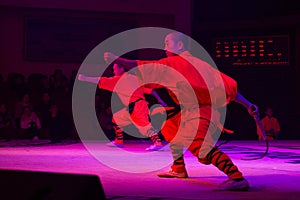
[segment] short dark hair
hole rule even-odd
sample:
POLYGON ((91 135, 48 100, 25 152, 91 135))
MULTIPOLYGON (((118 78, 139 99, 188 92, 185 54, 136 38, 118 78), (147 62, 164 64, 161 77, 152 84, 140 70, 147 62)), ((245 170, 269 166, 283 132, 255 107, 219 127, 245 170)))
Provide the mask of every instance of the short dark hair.
POLYGON ((128 69, 125 67, 121 65, 114 62, 112 66, 115 65, 119 66, 117 67, 122 67, 124 70, 124 72, 128 72, 128 69))
POLYGON ((183 34, 185 33, 177 32, 171 32, 173 33, 169 33, 175 36, 174 38, 176 41, 177 42, 181 41, 186 49, 188 46, 189 39, 188 39, 187 35, 183 34))

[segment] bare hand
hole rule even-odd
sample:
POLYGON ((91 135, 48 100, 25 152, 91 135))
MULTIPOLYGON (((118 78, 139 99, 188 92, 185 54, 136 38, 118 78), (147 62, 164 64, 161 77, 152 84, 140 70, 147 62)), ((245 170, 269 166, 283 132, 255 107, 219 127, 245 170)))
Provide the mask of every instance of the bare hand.
POLYGON ((112 53, 110 52, 105 52, 104 55, 104 61, 107 63, 109 63, 117 59, 118 57, 112 53))
POLYGON ((162 115, 166 114, 167 111, 173 110, 176 108, 172 107, 168 107, 156 106, 158 107, 153 108, 150 115, 152 115, 150 116, 158 114, 162 115))
POLYGON ((85 80, 85 75, 81 74, 78 75, 78 80, 83 81, 85 80))

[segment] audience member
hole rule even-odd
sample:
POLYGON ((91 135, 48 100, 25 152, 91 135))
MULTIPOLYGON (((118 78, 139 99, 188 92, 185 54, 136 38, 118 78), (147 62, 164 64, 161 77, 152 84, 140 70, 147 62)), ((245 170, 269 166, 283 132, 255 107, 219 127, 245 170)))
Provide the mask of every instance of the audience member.
POLYGON ((41 92, 45 92, 50 90, 49 81, 49 80, 48 76, 44 75, 46 76, 41 77, 40 81, 41 87, 41 92))
POLYGON ((33 104, 32 104, 30 95, 27 93, 25 93, 22 98, 21 101, 17 102, 15 106, 15 111, 14 115, 17 128, 20 128, 20 119, 23 113, 23 111, 25 107, 29 107, 32 111, 33 109, 33 104))
POLYGON ((67 116, 64 112, 60 111, 57 105, 53 103, 54 104, 51 104, 49 111, 50 111, 48 117, 48 126, 50 134, 50 138, 52 142, 58 142, 62 140, 67 139, 70 129, 70 121, 67 116))
POLYGON ((267 140, 273 140, 278 138, 278 135, 280 131, 280 126, 278 121, 276 117, 273 116, 273 109, 271 107, 267 107, 265 110, 265 116, 261 121, 267 137, 267 140))
POLYGON ((28 92, 28 88, 27 84, 25 80, 25 76, 23 74, 17 73, 11 73, 9 74, 8 75, 7 81, 8 83, 11 91, 12 91, 14 98, 19 98, 23 96, 24 94, 28 92))
POLYGON ((49 115, 50 110, 49 112, 50 107, 53 103, 52 98, 51 100, 50 93, 48 92, 44 92, 40 101, 37 105, 35 109, 36 113, 37 113, 41 120, 42 127, 44 128, 48 128, 48 124, 47 120, 49 115))
POLYGON ((50 78, 49 82, 51 91, 52 91, 58 94, 66 94, 66 93, 68 89, 68 81, 66 77, 63 73, 61 69, 57 69, 53 72, 55 73, 51 75, 50 78))
POLYGON ((77 70, 73 70, 70 77, 69 81, 68 90, 68 94, 71 95, 72 95, 74 82, 75 82, 78 70, 77 72, 77 70))
POLYGON ((9 140, 13 138, 14 131, 15 127, 15 124, 13 116, 11 112, 9 112, 5 103, 1 103, 0 106, 0 138, 6 139, 9 140))
POLYGON ((25 106, 23 109, 23 113, 20 120, 20 126, 22 130, 22 138, 28 139, 32 139, 36 140, 39 139, 39 132, 41 128, 41 125, 40 120, 36 114, 37 113, 33 112, 30 106, 25 106))
POLYGON ((9 98, 13 95, 11 93, 10 95, 10 90, 5 81, 3 81, 3 78, 1 73, 0 76, 0 99, 3 101, 7 102, 11 99, 7 99, 9 98))
POLYGON ((45 75, 40 73, 33 73, 28 76, 28 78, 27 83, 29 88, 32 93, 35 93, 40 94, 48 90, 49 90, 49 81, 48 76, 45 75))

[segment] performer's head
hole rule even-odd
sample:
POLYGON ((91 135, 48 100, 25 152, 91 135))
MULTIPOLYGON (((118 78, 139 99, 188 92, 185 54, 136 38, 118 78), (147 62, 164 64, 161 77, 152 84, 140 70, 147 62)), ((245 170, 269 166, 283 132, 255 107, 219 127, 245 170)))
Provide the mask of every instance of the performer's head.
POLYGON ((113 71, 115 76, 120 76, 126 72, 127 71, 126 68, 118 64, 114 64, 113 67, 113 71))
POLYGON ((265 112, 265 113, 268 117, 272 117, 273 115, 273 109, 270 107, 266 107, 265 112))
POLYGON ((169 34, 165 37, 165 47, 164 49, 166 53, 167 57, 168 57, 180 54, 181 53, 187 49, 187 45, 188 41, 187 36, 182 33, 178 32, 173 32, 169 34))

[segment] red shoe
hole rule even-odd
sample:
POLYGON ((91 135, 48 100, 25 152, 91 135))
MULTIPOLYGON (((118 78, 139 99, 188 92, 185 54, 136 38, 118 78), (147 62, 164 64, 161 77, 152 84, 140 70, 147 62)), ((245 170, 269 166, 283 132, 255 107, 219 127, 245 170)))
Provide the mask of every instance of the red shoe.
POLYGON ((217 190, 232 191, 247 191, 249 188, 249 184, 247 180, 245 179, 237 180, 233 179, 229 179, 225 181, 218 186, 217 190))
POLYGON ((158 172, 157 176, 163 178, 188 178, 188 175, 186 170, 182 172, 176 172, 174 171, 170 168, 168 171, 159 173, 158 172))
POLYGON ((163 144, 161 142, 157 142, 144 150, 149 151, 157 151, 162 149, 163 148, 163 144))
POLYGON ((116 147, 123 148, 124 146, 123 141, 115 141, 117 140, 113 141, 109 143, 107 143, 107 146, 112 147, 116 147))

